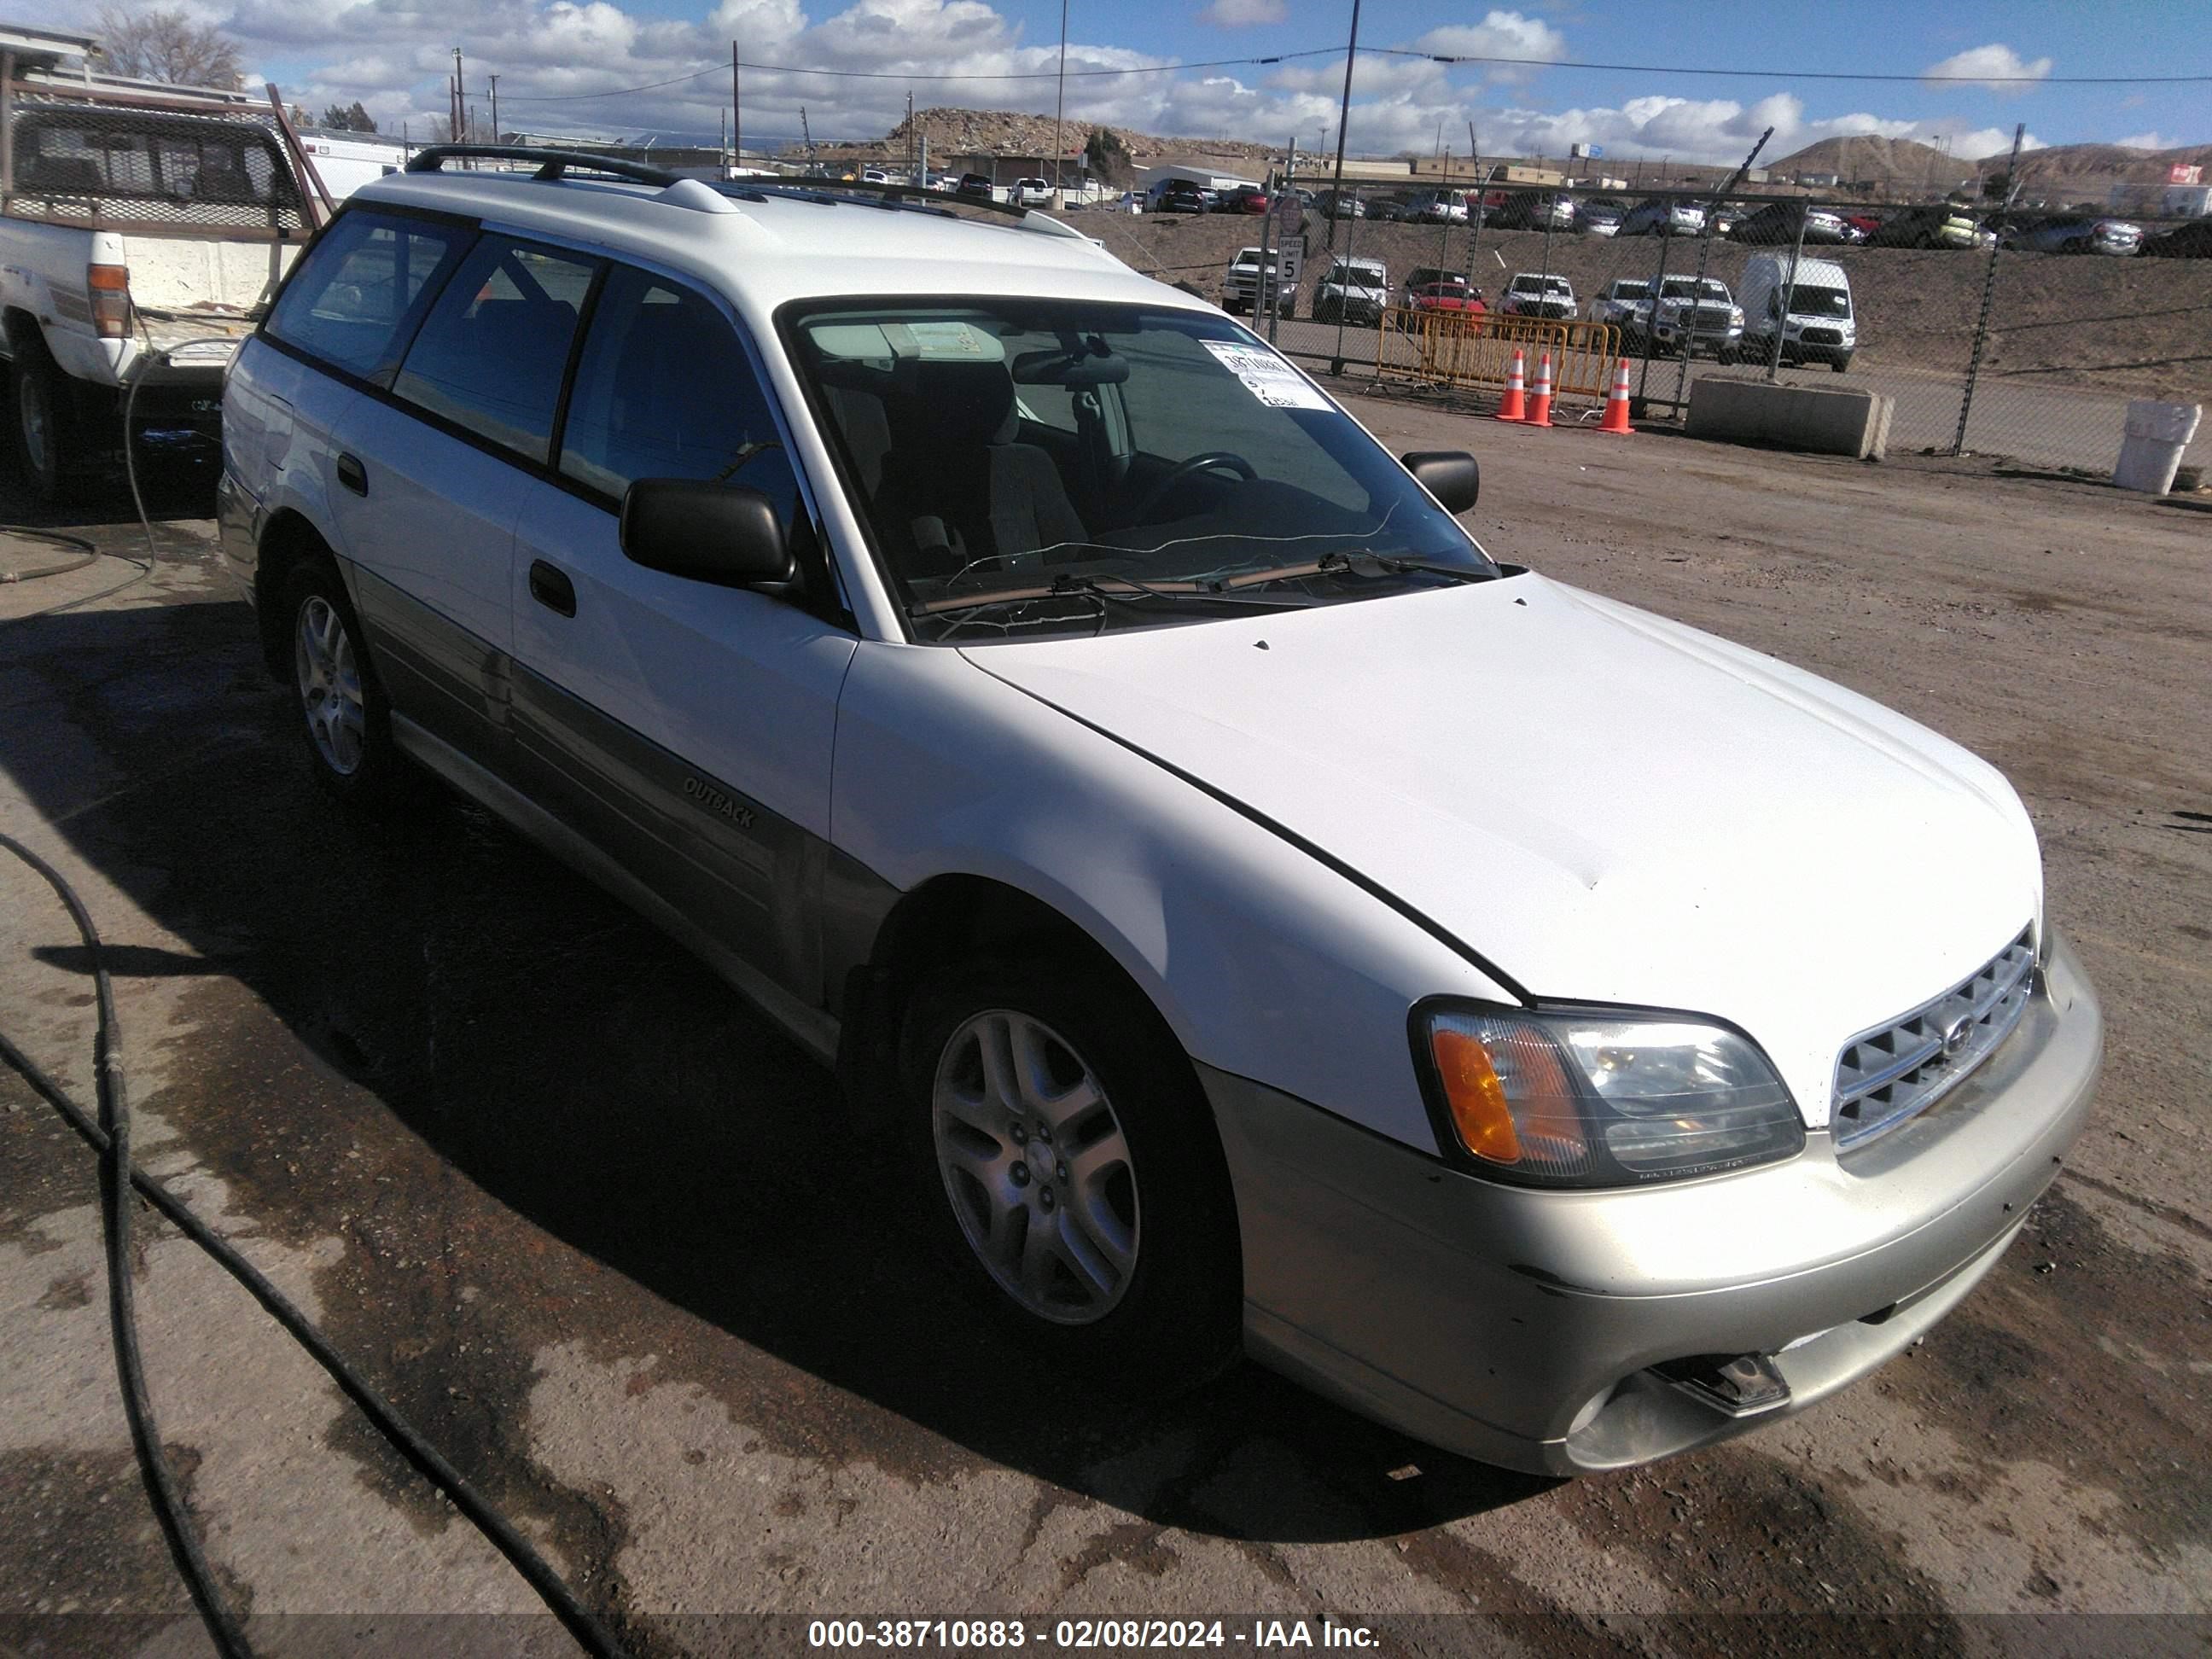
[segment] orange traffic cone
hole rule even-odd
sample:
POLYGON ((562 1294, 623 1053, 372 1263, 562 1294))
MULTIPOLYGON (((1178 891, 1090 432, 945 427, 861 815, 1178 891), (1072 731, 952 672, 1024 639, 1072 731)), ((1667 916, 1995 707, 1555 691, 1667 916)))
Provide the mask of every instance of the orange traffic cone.
POLYGON ((1518 422, 1526 420, 1524 366, 1524 352, 1516 348, 1502 401, 1496 415, 1497 420, 1518 422))
POLYGON ((1525 422, 1533 427, 1547 428, 1552 425, 1550 416, 1553 393, 1553 386, 1549 352, 1540 354, 1536 379, 1525 422))
POLYGON ((1630 423, 1629 363, 1625 356, 1619 360, 1616 373, 1598 431, 1629 435, 1633 432, 1630 423))

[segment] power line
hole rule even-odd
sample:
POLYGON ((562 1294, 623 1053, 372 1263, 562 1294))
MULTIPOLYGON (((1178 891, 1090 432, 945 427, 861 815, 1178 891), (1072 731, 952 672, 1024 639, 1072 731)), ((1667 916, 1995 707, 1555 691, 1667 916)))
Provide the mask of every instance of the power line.
MULTIPOLYGON (((1645 75, 1875 83, 2053 86, 2212 84, 2212 73, 2161 76, 2039 76, 1941 75, 1642 64, 1433 52, 1411 48, 1369 47, 1365 55, 1421 59, 1446 66, 1478 65, 1645 75)), ((1057 78, 1054 70, 999 73, 917 73, 826 69, 761 63, 748 64, 757 70, 833 79, 939 83, 1021 82, 1057 78)), ((1068 78, 1089 78, 1179 73, 1218 68, 1261 67, 1338 54, 1344 49, 1333 46, 1260 56, 1122 67, 1066 70, 1068 78)), ((582 101, 656 90, 720 72, 726 65, 719 61, 690 72, 637 86, 569 94, 507 95, 509 104, 582 101)))

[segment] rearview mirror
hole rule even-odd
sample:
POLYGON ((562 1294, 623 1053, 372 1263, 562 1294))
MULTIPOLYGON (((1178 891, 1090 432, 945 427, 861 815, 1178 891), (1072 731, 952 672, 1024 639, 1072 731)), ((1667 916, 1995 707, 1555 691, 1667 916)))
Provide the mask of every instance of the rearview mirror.
POLYGON ((1448 511, 1456 515, 1477 505, 1480 489, 1479 464, 1468 452, 1412 452, 1401 456, 1401 464, 1448 511))
POLYGON ((776 507, 761 491, 691 479, 649 478, 635 481, 624 494, 619 519, 618 540, 625 556, 641 566, 684 578, 732 586, 771 586, 792 582, 797 573, 776 507))

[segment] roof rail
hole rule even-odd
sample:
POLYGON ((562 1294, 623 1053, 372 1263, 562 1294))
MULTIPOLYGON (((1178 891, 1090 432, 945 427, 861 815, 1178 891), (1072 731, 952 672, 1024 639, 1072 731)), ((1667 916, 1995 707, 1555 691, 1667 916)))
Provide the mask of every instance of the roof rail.
POLYGON ((440 172, 449 159, 483 158, 537 163, 534 178, 544 182, 561 179, 571 170, 591 171, 633 181, 664 186, 674 184, 681 175, 664 169, 611 157, 522 145, 447 143, 429 146, 419 150, 407 162, 406 172, 440 172))
POLYGON ((725 181, 723 188, 732 191, 753 190, 794 194, 842 192, 878 198, 878 204, 889 208, 908 204, 944 213, 957 206, 976 208, 1022 220, 1032 210, 994 201, 987 202, 914 185, 848 179, 811 178, 794 175, 770 179, 755 178, 725 181))

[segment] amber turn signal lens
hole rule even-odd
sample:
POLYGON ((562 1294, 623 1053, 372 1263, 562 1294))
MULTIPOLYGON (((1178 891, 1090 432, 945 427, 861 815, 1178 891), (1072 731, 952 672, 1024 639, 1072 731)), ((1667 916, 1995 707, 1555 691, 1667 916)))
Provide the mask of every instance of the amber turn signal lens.
POLYGON ((1487 1049, 1479 1038, 1462 1031, 1441 1028, 1432 1033, 1432 1050, 1437 1072, 1459 1137, 1468 1151, 1494 1164, 1512 1164, 1521 1160, 1522 1150, 1506 1094, 1487 1049))

